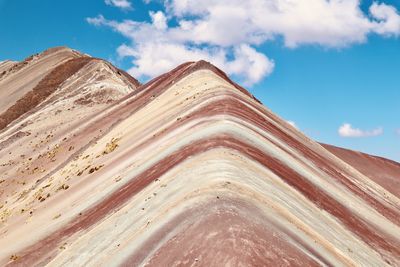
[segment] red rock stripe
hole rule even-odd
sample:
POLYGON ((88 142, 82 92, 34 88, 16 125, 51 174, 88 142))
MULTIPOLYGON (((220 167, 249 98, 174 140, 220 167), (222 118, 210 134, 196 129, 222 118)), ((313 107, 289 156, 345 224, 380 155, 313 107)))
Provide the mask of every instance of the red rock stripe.
MULTIPOLYGON (((102 116, 69 139, 64 143, 59 146, 67 153, 71 153, 65 161, 61 162, 50 171, 49 171, 47 175, 39 179, 32 189, 35 189, 43 184, 41 183, 50 177, 59 170, 64 167, 87 148, 94 143, 122 121, 142 108, 155 98, 152 96, 157 96, 166 90, 174 81, 183 77, 182 73, 192 64, 186 63, 169 72, 154 79, 145 85, 141 86, 134 91, 133 92, 102 111, 103 114, 107 114, 107 116, 102 116), (67 152, 70 145, 76 148, 80 147, 80 148, 71 152, 67 152), (117 104, 119 105, 118 109, 113 110, 117 104), (124 103, 123 101, 132 98, 124 103)), ((51 166, 47 166, 48 170, 51 166)))
MULTIPOLYGON (((122 266, 139 266, 147 258, 154 258, 158 252, 153 253, 153 257, 149 257, 149 252, 156 250, 162 240, 166 240, 171 239, 170 234, 176 232, 187 234, 189 226, 198 222, 210 214, 222 213, 228 209, 231 211, 236 210, 240 213, 247 214, 242 216, 247 218, 254 222, 263 222, 263 227, 269 228, 257 234, 267 241, 269 246, 276 246, 285 251, 285 255, 279 257, 280 261, 284 258, 294 258, 299 255, 303 259, 297 262, 308 265, 313 265, 317 264, 314 259, 309 256, 310 254, 327 266, 333 266, 326 259, 311 247, 295 236, 287 232, 264 215, 262 211, 253 204, 242 199, 227 197, 215 193, 219 198, 209 199, 206 202, 195 206, 181 212, 164 225, 151 236, 132 253, 122 266), (274 235, 274 232, 283 234, 283 240, 277 241, 270 238, 274 235), (301 250, 297 248, 296 252, 292 249, 293 243, 300 245, 303 249, 309 253, 308 255, 301 250), (213 209, 217 208, 218 212, 213 209), (292 241, 289 244, 288 240, 292 241)), ((208 224, 206 232, 221 232, 231 226, 224 218, 219 218, 214 221, 223 221, 222 229, 210 229, 216 223, 208 224)), ((202 247, 197 247, 201 243, 196 241, 196 248, 199 250, 194 256, 203 258, 203 252, 211 252, 215 259, 215 253, 211 250, 209 245, 202 247)), ((268 260, 265 253, 254 253, 249 256, 265 255, 262 259, 258 259, 258 263, 254 263, 254 266, 275 266, 271 262, 263 264, 260 262, 268 260)), ((179 244, 181 248, 174 249, 169 253, 172 253, 181 260, 183 250, 191 245, 189 244, 179 244)), ((191 230, 194 234, 190 241, 192 244, 194 236, 199 236, 199 230, 191 230)), ((149 266, 174 266, 169 262, 168 264, 152 264, 149 266)), ((232 257, 238 257, 242 258, 241 251, 236 251, 232 257)), ((213 266, 201 260, 201 266, 213 266)), ((248 219, 244 226, 247 230, 250 224, 248 219)), ((222 235, 221 239, 227 238, 222 235)), ((251 238, 257 239, 256 235, 251 238)), ((266 245, 265 249, 270 249, 266 245)), ((296 263, 291 261, 291 265, 296 263)), ((241 249, 248 246, 244 245, 241 249)), ((174 241, 175 245, 178 242, 174 241)))
MULTIPOLYGON (((189 120, 194 120, 192 119, 222 114, 230 115, 257 126, 261 129, 266 131, 279 138, 285 143, 298 151, 302 155, 313 163, 317 167, 324 172, 349 189, 349 190, 369 204, 376 210, 396 225, 400 225, 400 219, 399 210, 394 207, 392 208, 384 205, 372 196, 361 189, 352 181, 340 173, 345 171, 340 169, 341 172, 338 171, 338 165, 330 164, 330 160, 323 157, 315 152, 280 129, 275 125, 266 120, 264 117, 258 114, 242 103, 238 96, 230 93, 223 93, 226 97, 225 99, 217 100, 198 110, 193 114, 185 117, 181 119, 180 123, 184 123, 189 120)), ((300 162, 304 162, 302 158, 298 157, 277 143, 269 140, 274 144, 288 153, 300 162)))
MULTIPOLYGON (((205 107, 182 119, 179 123, 183 123, 189 119, 222 114, 226 114, 234 116, 253 124, 279 138, 284 142, 299 151, 303 156, 311 161, 318 168, 332 177, 345 186, 372 206, 376 210, 395 224, 400 225, 399 209, 395 208, 390 208, 384 205, 372 196, 366 193, 344 175, 337 171, 337 165, 332 165, 329 159, 323 157, 289 135, 242 103, 243 102, 251 106, 261 112, 266 116, 271 115, 249 101, 228 91, 222 93, 227 99, 214 101, 205 107)), ((163 75, 134 92, 134 94, 141 90, 146 91, 144 93, 110 114, 106 117, 91 125, 73 139, 82 139, 81 136, 91 136, 91 133, 98 132, 99 127, 102 129, 110 129, 125 118, 133 114, 153 100, 153 95, 158 96, 170 86, 172 81, 176 81, 184 76, 190 64, 185 64, 168 73, 163 75), (145 90, 146 88, 152 88, 151 90, 145 90)), ((297 160, 302 161, 302 159, 292 154, 297 160)), ((108 132, 108 130, 103 130, 102 135, 108 132)), ((170 129, 177 128, 178 123, 170 129)), ((63 163, 63 165, 68 164, 69 160, 63 163)), ((280 146, 279 147, 289 153, 291 153, 280 146)), ((79 153, 81 151, 77 151, 74 155, 79 153)), ((53 170, 49 175, 54 174, 53 170)), ((55 169, 60 169, 62 165, 55 169)), ((346 172, 341 168, 341 172, 346 172)))
POLYGON ((379 248, 387 251, 396 257, 400 257, 400 245, 398 241, 390 240, 385 236, 381 235, 374 229, 355 215, 348 209, 330 197, 316 186, 288 167, 278 160, 264 153, 258 149, 226 135, 215 136, 204 140, 200 140, 185 147, 163 159, 136 177, 130 182, 90 209, 78 217, 73 219, 68 225, 52 234, 23 251, 17 254, 21 256, 18 264, 22 264, 40 260, 40 264, 44 264, 57 254, 55 249, 62 240, 82 230, 88 230, 99 221, 112 212, 117 210, 131 198, 153 181, 167 171, 185 160, 188 156, 192 156, 217 147, 223 147, 236 150, 252 158, 272 171, 322 209, 327 211, 343 223, 347 228, 353 232, 373 248, 379 248))
POLYGON ((145 84, 139 87, 134 91, 107 108, 103 110, 102 114, 108 114, 104 117, 101 117, 71 138, 64 144, 67 149, 71 146, 80 147, 68 157, 68 159, 60 163, 56 166, 44 177, 39 180, 35 187, 40 186, 43 181, 50 177, 56 172, 65 166, 85 149, 110 131, 113 127, 145 106, 168 89, 171 85, 197 70, 202 69, 209 69, 228 81, 247 95, 252 96, 246 90, 233 82, 220 70, 208 63, 201 62, 197 63, 189 62, 180 65, 171 71, 157 77, 145 84), (76 144, 82 144, 86 144, 82 146, 76 144))
MULTIPOLYGON (((309 149, 299 142, 295 140, 284 132, 261 116, 250 109, 245 105, 236 99, 239 96, 227 93, 231 98, 216 101, 201 109, 194 112, 194 114, 184 118, 162 133, 165 134, 179 125, 190 119, 221 114, 228 114, 242 119, 259 127, 264 130, 269 132, 280 138, 285 142, 298 150, 308 158, 312 160, 316 166, 318 166, 324 171, 331 175, 341 183, 345 185, 357 195, 361 197, 374 207, 379 212, 393 222, 397 224, 399 223, 399 218, 398 211, 390 209, 371 197, 360 189, 345 177, 338 172, 320 158, 320 156, 308 151, 309 149)), ((108 121, 112 121, 118 118, 120 116, 116 114, 107 118, 108 121)), ((132 112, 136 112, 136 109, 140 109, 138 104, 132 112)), ((137 104, 143 101, 133 101, 137 104)), ((138 146, 132 150, 138 150, 138 146)), ((145 95, 142 100, 146 99, 145 95)), ((153 92, 149 92, 146 94, 150 94, 153 92)), ((127 105, 125 109, 129 109, 127 105)))
MULTIPOLYGON (((314 151, 309 147, 298 141, 258 114, 251 110, 246 106, 239 102, 244 102, 276 122, 277 124, 281 124, 282 120, 272 114, 264 112, 265 110, 244 98, 240 96, 240 100, 234 103, 233 101, 222 103, 215 103, 215 113, 219 112, 223 113, 225 112, 252 123, 278 137, 284 142, 294 148, 321 170, 337 180, 340 183, 348 188, 354 193, 372 206, 376 210, 396 225, 400 225, 400 220, 399 211, 397 207, 390 208, 382 203, 371 195, 361 189, 352 181, 341 173, 345 173, 350 176, 347 170, 344 170, 334 163, 329 159, 314 151), (245 109, 246 114, 242 113, 242 109, 245 109), (337 172, 338 168, 342 172, 337 172)), ((144 94, 140 100, 133 99, 134 109, 130 114, 134 113, 141 107, 147 104, 152 100, 151 96, 157 96, 162 93, 173 83, 200 69, 207 69, 212 71, 236 87, 238 90, 255 99, 249 92, 232 81, 226 74, 214 66, 204 61, 200 61, 196 63, 186 63, 179 66, 170 72, 163 75, 144 85, 141 91, 152 87, 152 90, 148 90, 147 94, 144 94)), ((239 97, 227 90, 223 93, 237 99, 239 97)), ((197 112, 197 116, 201 116, 202 112, 197 112)), ((223 99, 221 102, 228 101, 223 99)))

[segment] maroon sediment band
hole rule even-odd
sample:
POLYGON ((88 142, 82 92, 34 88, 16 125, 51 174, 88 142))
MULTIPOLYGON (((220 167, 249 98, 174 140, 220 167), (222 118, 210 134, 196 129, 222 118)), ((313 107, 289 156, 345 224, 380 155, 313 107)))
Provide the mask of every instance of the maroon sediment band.
POLYGON ((197 202, 194 206, 184 210, 175 216, 154 233, 131 254, 121 266, 137 266, 147 263, 151 266, 173 266, 178 261, 195 261, 195 257, 202 266, 216 266, 225 264, 216 261, 226 258, 235 259, 244 264, 254 266, 275 266, 284 261, 290 262, 290 266, 306 265, 311 266, 320 266, 315 259, 327 266, 331 265, 326 259, 302 240, 273 222, 249 200, 227 197, 221 192, 210 193, 210 196, 205 200, 197 202))
POLYGON ((148 169, 114 192, 99 203, 87 210, 83 214, 72 219, 69 224, 29 247, 17 253, 20 257, 17 264, 25 264, 36 262, 40 264, 44 264, 50 261, 57 253, 58 246, 65 239, 81 231, 88 230, 111 213, 119 209, 139 192, 156 179, 191 156, 219 147, 229 148, 237 151, 261 164, 273 172, 285 182, 301 193, 320 208, 328 212, 340 221, 351 231, 372 248, 385 257, 381 250, 385 250, 396 257, 400 257, 400 245, 397 240, 393 240, 361 219, 350 210, 335 200, 331 198, 323 191, 283 163, 258 149, 228 135, 218 135, 194 142, 182 148, 161 160, 148 169))

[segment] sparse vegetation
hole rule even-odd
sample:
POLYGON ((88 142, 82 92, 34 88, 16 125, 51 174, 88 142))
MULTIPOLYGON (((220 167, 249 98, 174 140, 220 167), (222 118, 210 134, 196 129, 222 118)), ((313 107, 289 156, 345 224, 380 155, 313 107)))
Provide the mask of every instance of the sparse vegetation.
POLYGON ((67 243, 65 243, 59 247, 59 249, 63 250, 67 249, 66 248, 67 243))
POLYGON ((103 155, 104 155, 108 154, 112 152, 116 149, 117 149, 119 145, 118 146, 118 141, 121 139, 117 138, 112 138, 112 139, 108 144, 107 142, 106 147, 104 151, 103 150, 103 155))
POLYGON ((20 258, 16 255, 14 254, 10 256, 10 260, 13 261, 19 260, 17 259, 20 258))
POLYGON ((100 165, 95 167, 94 167, 89 170, 89 174, 91 174, 99 170, 103 167, 104 167, 104 165, 100 165))
POLYGON ((57 191, 62 190, 67 190, 69 187, 69 185, 63 184, 57 189, 57 191))

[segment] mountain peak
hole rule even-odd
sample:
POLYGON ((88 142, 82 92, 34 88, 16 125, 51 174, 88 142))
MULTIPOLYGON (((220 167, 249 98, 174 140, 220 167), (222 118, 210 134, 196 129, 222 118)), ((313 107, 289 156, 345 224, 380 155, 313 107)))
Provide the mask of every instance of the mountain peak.
MULTIPOLYGON (((74 75, 80 71, 79 77, 75 77, 80 83, 84 82, 90 88, 92 83, 100 83, 108 78, 113 78, 112 82, 103 86, 111 86, 118 83, 118 81, 122 82, 121 87, 108 90, 109 95, 103 90, 103 98, 110 100, 116 98, 111 93, 115 89, 124 95, 138 87, 140 83, 125 72, 116 68, 109 63, 103 60, 90 57, 67 47, 54 47, 33 55, 18 63, 4 63, 0 64, 0 69, 4 71, 0 73, 0 86, 3 85, 0 95, 3 99, 4 105, 0 106, 0 130, 2 129, 39 105, 58 90, 61 90, 60 86, 74 75), (94 66, 87 70, 83 70, 86 65, 91 62, 100 66, 94 66)), ((90 93, 85 96, 86 100, 83 102, 90 102, 90 93)), ((96 91, 98 87, 92 87, 96 91)))
POLYGON ((78 51, 67 46, 55 46, 57 47, 52 47, 47 49, 39 54, 47 55, 50 54, 54 53, 67 52, 72 53, 76 55, 84 56, 86 55, 78 51))

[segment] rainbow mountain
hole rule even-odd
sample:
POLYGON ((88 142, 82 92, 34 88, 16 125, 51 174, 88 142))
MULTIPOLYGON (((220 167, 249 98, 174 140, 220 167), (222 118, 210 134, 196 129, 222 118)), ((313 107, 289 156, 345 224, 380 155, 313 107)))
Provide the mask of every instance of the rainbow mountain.
POLYGON ((144 84, 107 62, 65 47, 57 47, 32 56, 21 62, 4 61, 0 66, 0 266, 400 266, 400 163, 358 152, 317 143, 273 113, 245 89, 234 82, 222 71, 205 61, 185 63, 144 84))

